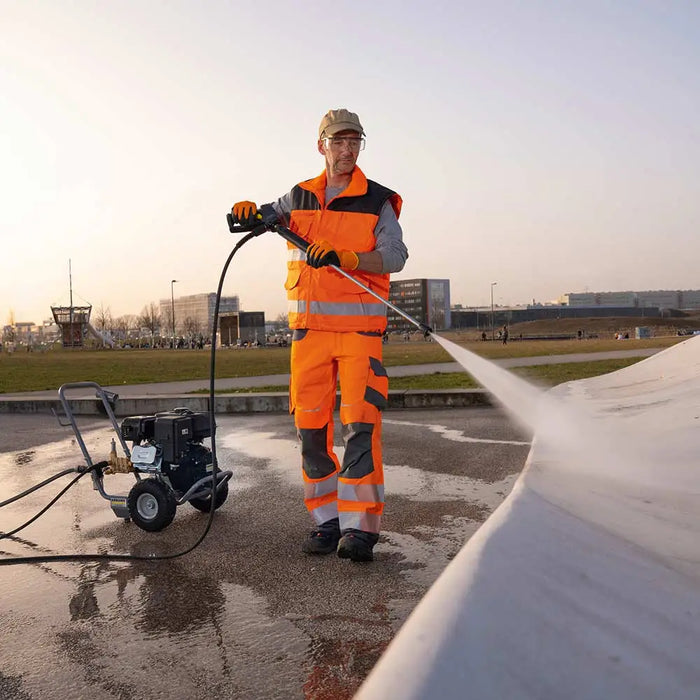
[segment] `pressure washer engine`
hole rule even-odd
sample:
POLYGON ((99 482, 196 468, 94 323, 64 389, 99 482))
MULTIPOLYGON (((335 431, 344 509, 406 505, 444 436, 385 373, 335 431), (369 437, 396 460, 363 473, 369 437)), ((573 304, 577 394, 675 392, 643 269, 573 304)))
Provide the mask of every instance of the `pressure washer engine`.
MULTIPOLYGON (((135 416, 124 418, 121 424, 121 437, 132 442, 130 463, 134 473, 149 475, 136 483, 129 493, 127 503, 130 518, 141 528, 151 531, 161 530, 172 522, 177 504, 187 502, 201 512, 209 512, 211 508, 211 496, 212 452, 201 441, 211 436, 209 414, 202 412, 194 412, 186 408, 177 408, 172 411, 146 416, 135 416)), ((217 509, 225 502, 228 495, 228 478, 221 477, 215 494, 213 508, 217 509)))
POLYGON ((228 497, 228 482, 232 475, 231 471, 214 470, 212 450, 202 442, 211 436, 212 430, 209 413, 195 412, 187 408, 176 408, 170 411, 124 418, 119 426, 112 407, 117 397, 94 382, 78 382, 63 385, 59 390, 59 398, 69 422, 61 424, 71 426, 88 466, 92 468, 93 487, 109 502, 116 516, 133 522, 142 529, 154 532, 162 530, 172 522, 177 506, 189 502, 197 511, 206 512, 218 509, 228 497), (79 388, 93 388, 116 434, 108 460, 94 465, 79 429, 65 391, 79 388), (132 472, 137 481, 126 496, 108 494, 104 488, 104 475, 132 472), (124 457, 117 454, 116 439, 120 444, 124 457), (132 442, 131 450, 126 442, 132 442))

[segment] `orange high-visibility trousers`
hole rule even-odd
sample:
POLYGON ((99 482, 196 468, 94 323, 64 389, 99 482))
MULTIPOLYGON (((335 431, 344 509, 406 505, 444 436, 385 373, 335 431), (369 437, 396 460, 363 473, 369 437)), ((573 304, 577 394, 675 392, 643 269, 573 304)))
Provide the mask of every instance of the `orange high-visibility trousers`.
POLYGON ((384 503, 384 489, 381 444, 381 410, 387 406, 388 378, 382 363, 382 334, 309 330, 295 330, 291 354, 290 408, 293 414, 302 448, 302 466, 305 504, 317 525, 339 516, 341 530, 355 529, 375 533, 379 533, 384 503), (339 379, 341 392, 340 417, 343 428, 344 453, 341 465, 333 449, 333 413, 336 401, 336 386, 339 379))

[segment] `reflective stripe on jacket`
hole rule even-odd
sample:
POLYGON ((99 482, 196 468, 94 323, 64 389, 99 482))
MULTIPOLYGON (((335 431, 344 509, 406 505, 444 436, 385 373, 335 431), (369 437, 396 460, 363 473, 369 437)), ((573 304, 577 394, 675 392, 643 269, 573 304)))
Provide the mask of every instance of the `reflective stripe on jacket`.
MULTIPOLYGON (((398 219, 403 201, 398 194, 366 178, 356 165, 347 188, 329 202, 325 203, 326 173, 295 186, 291 193, 290 228, 309 242, 326 241, 338 250, 351 250, 358 253, 369 252, 375 249, 374 231, 382 207, 388 199, 398 219)), ((288 274, 285 286, 287 290, 289 327, 293 329, 382 332, 386 327, 386 307, 381 302, 335 271, 327 267, 315 269, 305 264, 305 255, 288 243, 288 274)), ((389 289, 389 274, 354 272, 354 277, 388 301, 389 289)))

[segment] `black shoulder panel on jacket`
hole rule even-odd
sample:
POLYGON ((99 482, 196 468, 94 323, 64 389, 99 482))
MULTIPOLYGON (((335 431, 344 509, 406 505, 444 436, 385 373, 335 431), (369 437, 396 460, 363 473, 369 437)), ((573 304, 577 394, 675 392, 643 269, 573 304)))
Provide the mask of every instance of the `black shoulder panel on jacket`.
POLYGON ((365 195, 346 197, 341 196, 333 200, 327 209, 334 211, 344 211, 356 213, 364 213, 378 215, 385 202, 395 193, 391 190, 371 180, 367 180, 368 185, 368 189, 365 195))
POLYGON ((320 209, 320 205, 316 196, 311 191, 304 189, 297 184, 291 191, 291 210, 316 210, 320 209))

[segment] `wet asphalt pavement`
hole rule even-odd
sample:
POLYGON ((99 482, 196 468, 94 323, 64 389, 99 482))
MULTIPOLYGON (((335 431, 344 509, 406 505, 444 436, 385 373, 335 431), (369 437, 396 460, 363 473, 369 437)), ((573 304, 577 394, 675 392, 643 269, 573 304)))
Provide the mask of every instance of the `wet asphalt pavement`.
MULTIPOLYGON (((165 562, 60 562, 0 567, 0 699, 76 698, 107 699, 211 698, 340 700, 351 697, 423 594, 463 544, 509 492, 527 457, 529 438, 493 407, 424 411, 393 411, 385 413, 384 442, 387 499, 382 535, 372 564, 356 564, 335 556, 311 557, 301 554, 300 544, 311 526, 302 502, 299 448, 289 416, 265 414, 218 417, 217 450, 220 466, 234 472, 228 499, 217 513, 209 536, 192 554, 165 562)), ((0 544, 0 557, 99 552, 145 554, 181 551, 198 537, 208 518, 187 505, 179 507, 173 524, 160 533, 148 533, 117 518, 85 477, 36 523, 0 544)), ((52 416, 4 415, 0 417, 0 502, 65 468, 85 463, 69 428, 58 428, 52 416)), ((0 532, 12 529, 42 508, 69 478, 65 478, 0 510, 0 532)), ((106 459, 112 434, 106 421, 81 420, 93 461, 106 459)), ((107 491, 125 494, 135 481, 131 475, 106 476, 107 491)))

